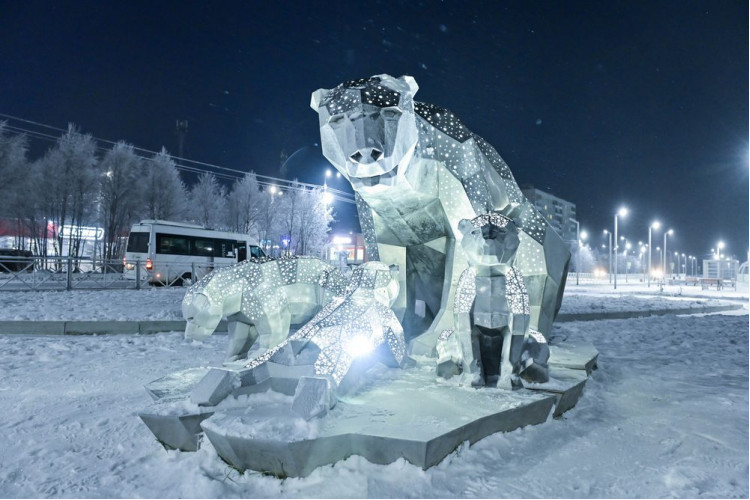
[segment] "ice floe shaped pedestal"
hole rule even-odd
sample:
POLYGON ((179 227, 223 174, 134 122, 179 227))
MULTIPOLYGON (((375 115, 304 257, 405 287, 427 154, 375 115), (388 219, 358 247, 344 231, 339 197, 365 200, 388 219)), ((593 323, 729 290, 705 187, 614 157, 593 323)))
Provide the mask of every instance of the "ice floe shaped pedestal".
MULTIPOLYGON (((598 353, 591 345, 568 345, 564 342, 551 345, 550 381, 543 384, 527 384, 522 390, 508 391, 498 389, 462 387, 440 380, 435 375, 433 358, 418 358, 416 365, 403 369, 375 367, 376 374, 358 387, 356 393, 340 398, 337 405, 322 417, 307 421, 292 412, 294 381, 276 379, 273 375, 252 389, 244 388, 217 406, 200 406, 190 401, 190 394, 201 377, 195 369, 177 373, 153 382, 146 388, 157 401, 140 416, 161 443, 169 447, 192 451, 199 447, 201 439, 208 439, 222 459, 238 469, 261 471, 283 477, 306 476, 320 466, 334 463, 356 454, 374 463, 387 464, 402 458, 419 467, 428 468, 438 463, 465 441, 473 443, 489 435, 541 423, 572 408, 581 396, 589 371, 595 367, 598 353)), ((278 371, 271 365, 270 372, 278 371)))

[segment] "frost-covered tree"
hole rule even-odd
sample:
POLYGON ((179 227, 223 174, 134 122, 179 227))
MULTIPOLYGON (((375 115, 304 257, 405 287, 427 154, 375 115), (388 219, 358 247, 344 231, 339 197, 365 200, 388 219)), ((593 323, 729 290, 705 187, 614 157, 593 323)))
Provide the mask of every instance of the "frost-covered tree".
POLYGON ((297 253, 301 255, 321 256, 325 249, 331 224, 334 220, 333 209, 329 204, 328 193, 323 189, 314 189, 301 192, 299 208, 299 222, 295 248, 297 253))
POLYGON ((281 204, 280 200, 281 196, 281 191, 277 191, 274 186, 273 189, 266 187, 260 194, 258 207, 259 215, 258 238, 266 254, 270 256, 274 256, 274 242, 278 242, 282 231, 281 204))
POLYGON ((101 162, 99 215, 104 231, 104 245, 103 254, 106 259, 111 259, 119 257, 121 251, 120 244, 122 232, 139 216, 142 203, 140 187, 142 168, 140 156, 136 155, 132 146, 119 141, 111 150, 107 152, 101 162))
POLYGON ((220 228, 224 226, 223 221, 226 220, 226 195, 225 188, 219 184, 214 174, 206 172, 200 175, 197 182, 192 188, 189 196, 193 219, 204 226, 214 228, 220 228))
POLYGON ((82 234, 74 230, 95 218, 95 202, 98 194, 97 183, 99 173, 97 169, 96 146, 91 135, 80 133, 74 125, 70 124, 67 130, 47 153, 41 162, 41 180, 38 195, 45 199, 44 207, 51 220, 56 254, 62 256, 64 239, 67 239, 67 255, 79 257, 82 252, 82 234), (61 232, 64 225, 66 233, 61 232))
POLYGON ((279 210, 281 214, 280 227, 282 234, 278 235, 278 241, 287 243, 281 245, 282 252, 288 255, 295 253, 295 249, 298 241, 297 236, 301 216, 300 211, 303 196, 304 196, 303 188, 296 179, 290 184, 290 188, 279 201, 279 210))
POLYGON ((10 218, 15 228, 14 248, 26 249, 26 240, 20 235, 24 234, 24 229, 27 225, 28 207, 32 197, 28 195, 31 184, 30 171, 27 159, 28 143, 27 137, 22 134, 14 134, 8 131, 6 122, 0 122, 0 215, 10 218))
POLYGON ((227 209, 228 221, 228 228, 237 232, 259 236, 259 229, 262 213, 262 199, 260 187, 254 172, 249 172, 242 178, 235 181, 228 196, 228 205, 227 209))
POLYGON ((21 134, 12 134, 7 129, 7 123, 4 121, 0 121, 0 213, 7 214, 12 210, 12 203, 14 200, 12 194, 19 191, 19 185, 22 184, 27 172, 27 161, 26 156, 28 148, 28 141, 26 136, 21 134))
POLYGON ((145 175, 143 181, 138 184, 144 186, 142 193, 142 201, 145 206, 145 214, 147 219, 176 220, 186 220, 186 204, 187 190, 181 179, 175 163, 164 147, 160 152, 155 154, 149 161, 144 162, 145 175))

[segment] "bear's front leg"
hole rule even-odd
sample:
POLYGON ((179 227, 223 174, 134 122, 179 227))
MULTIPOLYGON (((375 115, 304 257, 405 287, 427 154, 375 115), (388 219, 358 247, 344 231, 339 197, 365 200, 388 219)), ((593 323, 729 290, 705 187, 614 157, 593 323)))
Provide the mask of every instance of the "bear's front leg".
POLYGON ((226 361, 233 361, 246 358, 249 349, 255 342, 258 336, 258 333, 254 325, 251 325, 237 321, 230 321, 228 324, 228 333, 229 341, 226 361))
POLYGON ((503 338, 500 371, 500 376, 496 387, 511 390, 520 388, 522 385, 518 376, 518 372, 525 339, 528 334, 529 314, 516 314, 510 313, 508 319, 508 326, 503 328, 503 338))
POLYGON ((410 348, 410 354, 436 356, 435 346, 439 335, 443 330, 453 328, 454 318, 454 305, 456 298, 456 293, 461 275, 468 265, 463 253, 456 245, 456 240, 448 237, 445 241, 445 262, 442 281, 435 280, 431 286, 438 287, 440 294, 440 307, 431 324, 426 331, 412 341, 410 348))

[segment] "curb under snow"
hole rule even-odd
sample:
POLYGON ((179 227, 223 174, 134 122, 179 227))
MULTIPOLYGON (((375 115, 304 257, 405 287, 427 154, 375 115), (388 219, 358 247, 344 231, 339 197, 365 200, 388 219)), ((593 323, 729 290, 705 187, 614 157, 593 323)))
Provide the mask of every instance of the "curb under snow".
MULTIPOLYGON (((150 334, 174 331, 185 331, 186 322, 181 320, 159 321, 41 321, 14 320, 12 321, 0 321, 0 335, 18 334, 57 335, 133 334, 150 334)), ((599 312, 573 313, 562 313, 557 316, 556 322, 589 321, 611 319, 628 319, 652 316, 712 313, 741 309, 743 304, 728 304, 730 305, 677 308, 652 310, 599 312)), ((227 332, 226 322, 222 321, 216 329, 217 333, 227 332)))
MULTIPOLYGON (((690 314, 697 314, 712 313, 742 309, 743 304, 726 304, 728 305, 706 306, 700 306, 677 308, 647 310, 627 311, 594 312, 574 313, 560 313, 554 321, 558 322, 587 321, 611 319, 628 319, 654 316, 690 314)), ((0 333, 2 329, 0 325, 0 333)))
MULTIPOLYGON (((143 321, 39 321, 16 320, 14 321, 0 321, 0 335, 11 334, 74 335, 119 334, 150 334, 174 331, 185 331, 186 322, 181 320, 143 321)), ((227 332, 227 322, 222 320, 216 330, 217 333, 227 332)))

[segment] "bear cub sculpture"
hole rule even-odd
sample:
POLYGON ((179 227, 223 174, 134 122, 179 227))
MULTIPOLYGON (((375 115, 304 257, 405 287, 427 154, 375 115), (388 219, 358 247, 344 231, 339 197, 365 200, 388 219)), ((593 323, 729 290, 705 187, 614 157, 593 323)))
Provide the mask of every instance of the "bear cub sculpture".
POLYGON ((514 221, 495 211, 474 218, 460 220, 459 229, 463 235, 461 246, 470 266, 460 275, 454 306, 454 328, 444 330, 438 338, 436 349, 438 353, 437 368, 438 375, 445 378, 460 374, 462 382, 473 386, 492 385, 506 389, 521 388, 520 376, 531 382, 546 382, 549 378, 547 364, 549 349, 543 336, 529 328, 529 299, 522 273, 513 265, 519 244, 518 229, 514 221))

